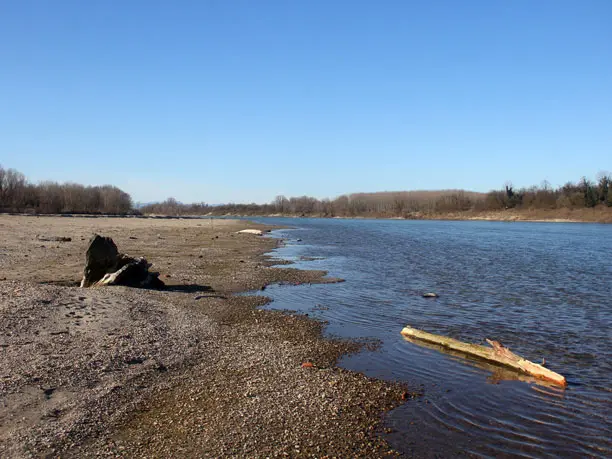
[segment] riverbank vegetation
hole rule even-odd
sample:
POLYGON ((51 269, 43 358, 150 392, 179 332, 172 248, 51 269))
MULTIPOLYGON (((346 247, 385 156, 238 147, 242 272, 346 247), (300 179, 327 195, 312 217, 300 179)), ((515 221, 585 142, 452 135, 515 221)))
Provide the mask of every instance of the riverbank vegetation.
POLYGON ((5 169, 0 164, 0 211, 7 212, 22 212, 46 214, 72 213, 79 214, 127 214, 132 211, 133 205, 129 194, 112 185, 94 186, 86 186, 75 183, 61 183, 47 181, 34 184, 27 180, 23 173, 12 169, 5 169))
POLYGON ((466 218, 498 214, 504 212, 513 215, 529 212, 538 212, 548 218, 555 218, 555 213, 561 218, 568 218, 568 212, 576 213, 576 219, 583 219, 585 209, 593 209, 598 214, 592 220, 612 221, 612 175, 602 172, 595 181, 584 178, 574 183, 570 182, 555 188, 545 181, 539 186, 516 189, 509 182, 503 189, 482 193, 459 190, 416 191, 363 193, 343 195, 333 199, 318 199, 306 196, 288 198, 280 195, 270 204, 229 204, 212 206, 205 204, 183 204, 172 198, 160 203, 151 204, 141 207, 140 211, 145 214, 182 215, 278 215, 324 217, 411 218, 466 218))
POLYGON ((11 169, 5 169, 0 166, 0 212, 53 213, 133 214, 182 216, 193 215, 222 216, 261 216, 265 215, 327 217, 406 218, 449 218, 520 219, 527 215, 532 219, 569 219, 612 222, 612 174, 601 172, 594 181, 584 177, 577 181, 554 187, 547 182, 527 188, 516 188, 509 182, 501 189, 483 193, 460 190, 415 191, 360 193, 347 194, 331 199, 319 199, 307 196, 295 197, 278 196, 269 204, 234 204, 211 205, 204 203, 184 204, 171 197, 161 203, 152 203, 142 206, 134 206, 129 194, 112 185, 96 186, 86 186, 74 183, 43 182, 36 184, 29 182, 22 173, 11 169))

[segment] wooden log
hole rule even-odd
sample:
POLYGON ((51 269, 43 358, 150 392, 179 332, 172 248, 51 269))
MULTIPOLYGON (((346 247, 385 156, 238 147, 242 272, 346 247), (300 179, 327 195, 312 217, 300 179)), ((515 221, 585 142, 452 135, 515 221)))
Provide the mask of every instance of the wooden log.
POLYGON ((403 336, 439 345, 444 347, 467 355, 472 356, 513 369, 520 372, 525 373, 537 378, 553 382, 565 388, 567 384, 565 377, 548 369, 541 365, 536 364, 513 353, 499 342, 487 339, 487 342, 492 346, 489 347, 461 342, 455 339, 433 334, 407 326, 400 332, 403 336))
POLYGON ((40 241, 49 242, 71 242, 72 238, 68 237, 50 236, 36 235, 36 239, 40 241))
POLYGON ((487 371, 491 374, 486 379, 494 384, 503 381, 519 381, 546 387, 553 387, 559 389, 565 389, 557 384, 551 381, 535 377, 525 373, 498 363, 491 362, 478 357, 457 351, 441 345, 422 340, 412 338, 407 336, 402 336, 405 340, 416 345, 448 355, 456 361, 462 361, 467 365, 487 371))
POLYGON ((259 235, 259 236, 263 235, 263 231, 262 230, 254 229, 245 229, 237 232, 239 234, 250 234, 259 235))

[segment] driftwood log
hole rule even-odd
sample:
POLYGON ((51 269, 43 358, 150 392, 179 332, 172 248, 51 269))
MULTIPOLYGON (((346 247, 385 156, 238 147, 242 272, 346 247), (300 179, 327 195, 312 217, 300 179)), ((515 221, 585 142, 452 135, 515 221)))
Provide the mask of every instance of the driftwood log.
POLYGON ((263 231, 262 230, 254 229, 246 229, 242 230, 236 232, 239 234, 250 234, 259 235, 259 236, 263 235, 263 231))
POLYGON ((549 381, 563 387, 567 385, 565 377, 548 369, 541 365, 534 363, 515 354, 505 347, 499 342, 487 339, 490 347, 466 343, 451 338, 433 334, 407 326, 401 332, 402 335, 409 338, 439 345, 445 348, 467 355, 472 356, 528 374, 536 378, 549 381))
POLYGON ((36 239, 40 241, 47 242, 71 242, 72 239, 69 237, 52 236, 36 235, 36 239))

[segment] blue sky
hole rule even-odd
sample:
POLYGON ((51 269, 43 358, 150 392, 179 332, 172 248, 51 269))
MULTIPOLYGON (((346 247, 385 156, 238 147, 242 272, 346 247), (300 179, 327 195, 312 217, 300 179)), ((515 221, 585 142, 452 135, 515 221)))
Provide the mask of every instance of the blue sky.
POLYGON ((115 183, 143 202, 173 197, 185 202, 267 202, 279 194, 324 197, 359 191, 456 188, 486 191, 511 180, 516 186, 537 184, 546 179, 554 185, 612 169, 612 1, 607 0, 323 1, 259 1, 22 0, 0 2, 0 164, 20 170, 33 180, 75 181, 88 184, 115 183))

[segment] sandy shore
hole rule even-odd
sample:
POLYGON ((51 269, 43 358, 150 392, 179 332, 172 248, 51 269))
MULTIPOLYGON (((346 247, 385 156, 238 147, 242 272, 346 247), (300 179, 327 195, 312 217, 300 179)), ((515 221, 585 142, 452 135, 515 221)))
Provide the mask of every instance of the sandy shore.
POLYGON ((340 354, 357 351, 358 346, 350 342, 322 340, 320 323, 298 315, 255 309, 267 301, 263 296, 240 296, 233 293, 259 289, 272 282, 329 282, 323 272, 273 268, 263 254, 275 246, 275 240, 234 232, 254 225, 238 221, 168 220, 0 216, 0 457, 360 457, 382 457, 393 453, 381 436, 381 415, 407 397, 404 387, 375 380, 334 367, 340 354), (170 288, 162 292, 119 287, 80 289, 75 286, 81 275, 87 241, 94 232, 113 238, 122 252, 147 258, 170 288), (51 236, 71 237, 71 242, 40 241, 51 236))

